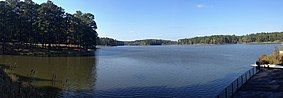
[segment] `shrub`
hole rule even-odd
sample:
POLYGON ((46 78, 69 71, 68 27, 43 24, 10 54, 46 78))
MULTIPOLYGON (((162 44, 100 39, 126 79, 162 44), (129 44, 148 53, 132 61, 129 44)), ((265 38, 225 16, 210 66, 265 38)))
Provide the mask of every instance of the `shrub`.
POLYGON ((261 55, 258 60, 257 63, 258 64, 260 65, 265 64, 272 64, 283 65, 283 55, 280 54, 278 49, 277 49, 270 55, 261 55))

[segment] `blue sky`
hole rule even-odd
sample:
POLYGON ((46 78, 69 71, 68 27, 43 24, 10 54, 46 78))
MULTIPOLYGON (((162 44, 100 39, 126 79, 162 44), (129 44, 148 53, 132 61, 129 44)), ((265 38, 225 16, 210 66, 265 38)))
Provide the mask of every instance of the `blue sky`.
MULTIPOLYGON (((242 35, 251 33, 262 32, 283 31, 283 0, 51 0, 56 4, 64 8, 66 12, 73 13, 77 10, 93 13, 96 17, 96 21, 98 26, 98 32, 100 37, 109 37, 121 40, 152 39, 153 38, 176 40, 182 38, 188 38, 198 36, 214 35, 219 34, 225 35, 229 34, 242 35)), ((34 0, 35 2, 40 3, 47 1, 45 0, 34 0)))

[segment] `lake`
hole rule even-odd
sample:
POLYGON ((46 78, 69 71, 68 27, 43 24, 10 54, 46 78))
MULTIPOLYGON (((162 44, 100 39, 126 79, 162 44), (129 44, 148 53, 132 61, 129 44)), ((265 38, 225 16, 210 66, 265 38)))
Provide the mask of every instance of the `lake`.
POLYGON ((261 54, 270 54, 275 48, 281 46, 277 44, 264 44, 260 45, 246 44, 238 44, 234 45, 200 45, 178 46, 134 46, 112 47, 104 47, 96 51, 96 57, 39 57, 17 56, 0 56, 0 64, 8 64, 16 66, 15 70, 9 72, 28 77, 33 77, 37 78, 32 81, 32 84, 39 87, 54 87, 62 89, 56 93, 59 97, 143 97, 213 97, 217 94, 238 77, 251 68, 250 65, 254 63, 261 54), (31 74, 31 70, 35 70, 35 74, 31 74), (52 78, 57 82, 51 82, 52 78))

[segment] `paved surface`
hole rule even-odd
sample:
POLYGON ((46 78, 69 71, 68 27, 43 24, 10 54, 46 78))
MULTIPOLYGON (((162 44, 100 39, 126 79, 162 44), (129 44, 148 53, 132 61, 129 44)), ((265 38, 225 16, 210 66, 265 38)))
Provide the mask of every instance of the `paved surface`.
POLYGON ((260 72, 256 74, 244 85, 237 91, 234 97, 235 98, 283 98, 283 69, 272 69, 262 68, 260 72))

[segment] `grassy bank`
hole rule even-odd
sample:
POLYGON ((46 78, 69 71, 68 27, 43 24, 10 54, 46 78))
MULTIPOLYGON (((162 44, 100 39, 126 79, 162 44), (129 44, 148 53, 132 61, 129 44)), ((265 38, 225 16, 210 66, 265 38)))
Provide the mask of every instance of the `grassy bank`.
POLYGON ((96 49, 97 48, 91 49, 83 49, 79 47, 69 46, 55 46, 50 48, 44 47, 39 46, 41 45, 36 45, 36 47, 30 47, 18 46, 16 49, 14 45, 8 45, 5 51, 3 51, 3 49, 0 44, 0 55, 14 55, 31 56, 49 57, 68 57, 73 56, 71 57, 78 56, 92 56, 96 55, 94 53, 96 49))

